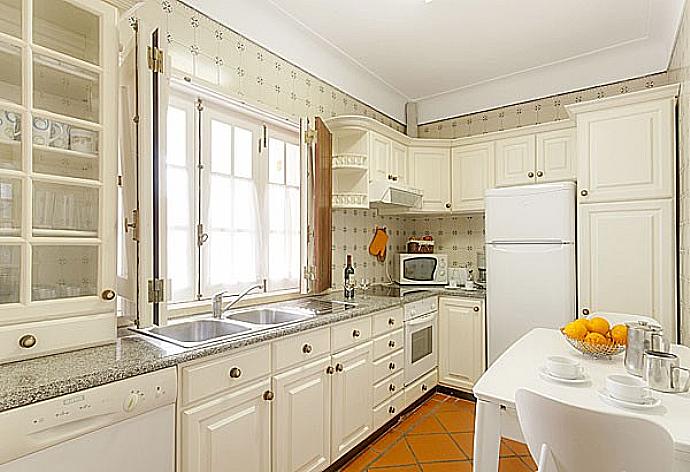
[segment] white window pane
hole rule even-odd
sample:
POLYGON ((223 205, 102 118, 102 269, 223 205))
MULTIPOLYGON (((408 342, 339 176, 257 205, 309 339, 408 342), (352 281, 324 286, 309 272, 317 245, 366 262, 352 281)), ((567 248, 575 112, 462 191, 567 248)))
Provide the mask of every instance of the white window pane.
POLYGON ((185 110, 172 106, 168 107, 167 124, 167 152, 166 161, 168 164, 185 165, 187 156, 187 115, 185 110))
POLYGON ((286 250, 285 238, 283 234, 279 233, 271 233, 269 237, 269 280, 279 280, 287 278, 289 273, 288 267, 290 258, 286 250))
POLYGON ((286 143, 286 182, 288 185, 299 186, 300 182, 300 157, 299 146, 290 143, 286 143))
POLYGON ((286 214, 286 201, 284 187, 279 185, 269 185, 268 194, 269 231, 281 231, 285 230, 286 214))
POLYGON ((255 185, 253 181, 238 179, 234 179, 234 188, 233 213, 235 229, 240 229, 250 231, 254 231, 257 226, 258 216, 258 211, 256 203, 255 185))
POLYGON ((289 234, 290 238, 289 244, 290 250, 289 278, 294 282, 295 286, 299 286, 300 264, 300 232, 293 233, 295 232, 289 234))
POLYGON ((259 256, 256 251, 256 235, 252 233, 239 232, 241 233, 235 233, 233 246, 234 254, 234 258, 232 262, 232 266, 234 279, 241 283, 243 286, 247 284, 256 282, 259 278, 257 274, 257 261, 259 256))
POLYGON ((222 173, 230 175, 232 171, 231 153, 232 149, 231 145, 232 137, 232 126, 217 120, 211 120, 211 172, 222 173))
POLYGON ((232 224, 231 204, 232 200, 232 190, 233 178, 221 175, 211 175, 210 182, 209 208, 206 220, 210 228, 219 228, 230 229, 232 224))
POLYGON ((206 295, 212 295, 212 292, 234 285, 232 264, 232 236, 230 232, 212 231, 209 236, 205 249, 207 252, 206 265, 207 263, 208 281, 204 291, 206 295))
POLYGON ((187 301, 192 299, 194 293, 193 288, 193 282, 194 266, 193 259, 192 237, 190 232, 186 230, 168 230, 167 251, 168 276, 171 280, 172 290, 172 301, 187 301))
POLYGON ((235 141, 234 142, 234 175, 239 177, 252 178, 252 159, 253 135, 251 131, 243 128, 235 127, 234 132, 235 141))
POLYGON ((269 138, 269 182, 273 183, 282 184, 285 182, 285 153, 284 142, 274 138, 269 138))
POLYGON ((301 224, 300 215, 300 192, 299 188, 287 188, 286 192, 288 203, 288 208, 287 221, 289 229, 293 232, 299 232, 301 224))
POLYGON ((167 180, 167 223, 168 227, 186 227, 191 226, 190 217, 190 204, 192 204, 193 198, 190 191, 189 183, 190 178, 187 169, 168 166, 166 178, 167 180))

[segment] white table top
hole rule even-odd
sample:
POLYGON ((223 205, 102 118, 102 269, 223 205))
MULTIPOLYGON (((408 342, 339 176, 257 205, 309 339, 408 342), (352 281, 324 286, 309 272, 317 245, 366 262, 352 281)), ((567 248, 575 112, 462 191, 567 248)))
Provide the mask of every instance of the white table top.
MULTIPOLYGON (((526 334, 501 355, 472 388, 477 399, 513 407, 515 402, 515 392, 520 388, 527 388, 566 403, 594 410, 647 418, 666 427, 674 439, 676 450, 690 453, 690 393, 678 394, 669 394, 653 391, 653 395, 661 399, 661 405, 655 409, 640 411, 625 409, 613 406, 601 399, 598 393, 604 386, 606 376, 615 373, 626 373, 623 363, 623 354, 616 356, 611 360, 595 360, 584 356, 569 345, 558 330, 538 328, 526 334), (546 357, 551 355, 561 355, 578 359, 591 378, 591 382, 580 385, 566 385, 542 379, 537 369, 545 364, 546 357)), ((671 351, 680 356, 682 366, 690 368, 690 348, 674 345, 671 351)))

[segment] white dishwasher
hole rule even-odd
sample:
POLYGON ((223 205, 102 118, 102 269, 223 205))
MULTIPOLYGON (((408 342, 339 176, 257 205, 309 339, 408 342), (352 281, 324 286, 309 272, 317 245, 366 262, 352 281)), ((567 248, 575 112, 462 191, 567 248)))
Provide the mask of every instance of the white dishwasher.
POLYGON ((176 369, 172 367, 162 370, 126 379, 0 413, 0 472, 173 472, 175 449, 175 405, 177 389, 176 369))

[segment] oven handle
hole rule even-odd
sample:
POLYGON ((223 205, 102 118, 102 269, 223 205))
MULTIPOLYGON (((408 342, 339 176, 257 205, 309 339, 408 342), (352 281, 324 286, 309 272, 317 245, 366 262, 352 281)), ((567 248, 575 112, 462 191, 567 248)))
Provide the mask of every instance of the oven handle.
POLYGON ((432 312, 432 313, 419 317, 415 318, 412 320, 406 322, 406 325, 411 326, 415 326, 426 323, 433 320, 437 316, 437 312, 432 312))

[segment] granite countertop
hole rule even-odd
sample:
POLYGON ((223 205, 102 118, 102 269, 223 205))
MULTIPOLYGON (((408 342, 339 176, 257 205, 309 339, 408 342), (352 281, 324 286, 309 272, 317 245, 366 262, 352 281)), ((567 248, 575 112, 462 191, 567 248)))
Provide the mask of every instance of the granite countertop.
MULTIPOLYGON (((158 370, 192 360, 220 353, 327 325, 434 296, 452 296, 481 299, 486 298, 483 290, 470 291, 440 288, 406 295, 404 299, 358 295, 354 300, 357 306, 342 312, 317 317, 285 326, 258 331, 242 337, 207 346, 188 349, 123 329, 114 344, 90 348, 23 361, 0 365, 0 412, 112 382, 158 370)), ((341 292, 317 297, 323 300, 344 300, 341 292)))

